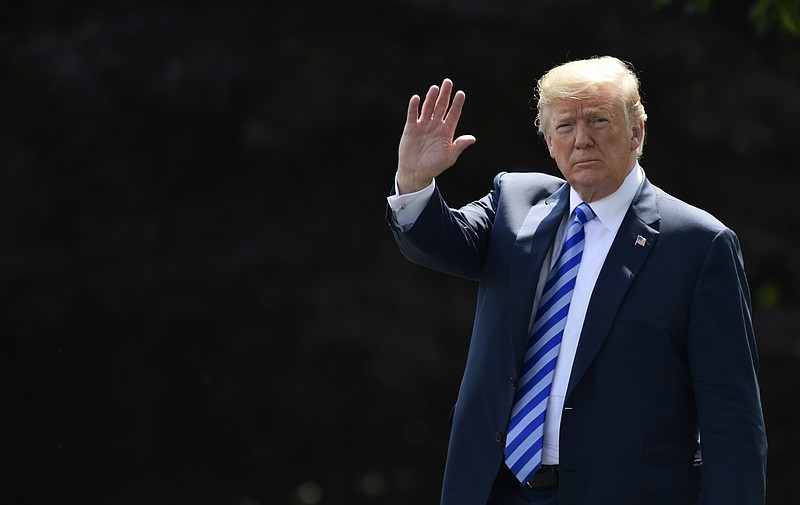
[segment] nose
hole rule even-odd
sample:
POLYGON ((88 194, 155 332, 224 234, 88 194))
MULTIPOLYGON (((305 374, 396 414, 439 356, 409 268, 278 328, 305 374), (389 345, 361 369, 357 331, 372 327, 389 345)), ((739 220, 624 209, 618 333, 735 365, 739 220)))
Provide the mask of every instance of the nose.
POLYGON ((580 149, 584 149, 593 146, 593 140, 592 140, 589 128, 583 123, 579 122, 576 126, 575 148, 580 149))

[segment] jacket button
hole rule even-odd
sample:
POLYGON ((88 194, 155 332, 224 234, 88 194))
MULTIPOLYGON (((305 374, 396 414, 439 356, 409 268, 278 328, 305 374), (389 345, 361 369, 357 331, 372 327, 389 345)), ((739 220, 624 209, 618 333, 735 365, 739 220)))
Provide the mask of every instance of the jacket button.
POLYGON ((495 435, 495 439, 497 443, 500 443, 502 440, 502 435, 500 432, 496 432, 495 435))
POLYGON ((509 381, 512 386, 516 388, 517 382, 516 378, 512 377, 509 377, 509 381))

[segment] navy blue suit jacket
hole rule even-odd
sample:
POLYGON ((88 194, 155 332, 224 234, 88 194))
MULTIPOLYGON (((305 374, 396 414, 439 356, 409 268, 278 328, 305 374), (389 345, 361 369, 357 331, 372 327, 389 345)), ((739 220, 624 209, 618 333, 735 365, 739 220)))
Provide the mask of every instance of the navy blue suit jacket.
MULTIPOLYGON (((628 210, 599 275, 587 311, 567 391, 561 423, 559 500, 562 505, 764 504, 766 441, 757 376, 757 352, 752 328, 750 298, 737 236, 712 216, 669 195, 645 180, 628 210), (644 246, 635 244, 639 235, 647 241, 644 246)), ((443 505, 485 505, 503 458, 504 441, 516 380, 527 340, 537 281, 559 225, 568 208, 569 187, 562 179, 535 173, 499 173, 492 191, 485 197, 460 209, 449 209, 437 190, 412 228, 402 231, 388 215, 398 245, 409 261, 479 282, 477 305, 467 361, 454 413, 442 493, 443 505)))

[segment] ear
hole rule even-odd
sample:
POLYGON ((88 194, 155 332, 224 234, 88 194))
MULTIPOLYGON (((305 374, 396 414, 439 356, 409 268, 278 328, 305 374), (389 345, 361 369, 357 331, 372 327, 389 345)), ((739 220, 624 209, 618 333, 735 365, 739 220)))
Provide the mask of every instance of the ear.
POLYGON ((644 135, 644 122, 641 120, 635 122, 631 128, 631 140, 630 147, 632 151, 637 150, 643 141, 644 135))
POLYGON ((553 150, 552 139, 551 135, 545 133, 544 138, 546 142, 550 156, 554 159, 555 158, 553 150))

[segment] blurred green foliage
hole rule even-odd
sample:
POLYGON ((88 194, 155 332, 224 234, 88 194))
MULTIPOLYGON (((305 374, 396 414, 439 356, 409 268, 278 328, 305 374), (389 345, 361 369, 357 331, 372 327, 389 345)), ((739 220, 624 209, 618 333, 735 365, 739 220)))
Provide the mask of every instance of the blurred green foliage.
MULTIPOLYGON (((753 3, 748 12, 748 18, 758 33, 763 33, 771 30, 775 27, 796 37, 800 37, 800 0, 758 0, 753 3)), ((686 0, 684 4, 684 12, 688 14, 706 13, 710 11, 713 0, 686 0)), ((657 8, 662 8, 674 3, 673 0, 654 0, 653 4, 657 8)))

